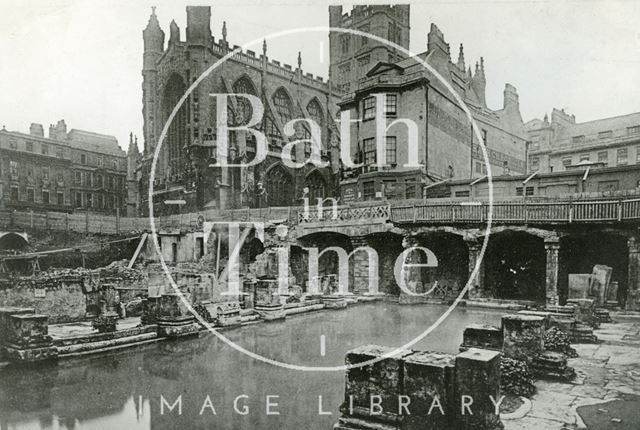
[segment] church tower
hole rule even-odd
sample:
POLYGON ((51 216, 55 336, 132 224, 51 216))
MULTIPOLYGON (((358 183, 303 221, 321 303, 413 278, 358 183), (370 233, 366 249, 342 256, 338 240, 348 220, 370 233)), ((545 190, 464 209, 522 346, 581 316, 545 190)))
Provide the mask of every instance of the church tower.
MULTIPOLYGON (((330 44, 330 79, 335 89, 339 92, 347 92, 354 91, 358 80, 363 77, 377 62, 388 62, 395 63, 405 56, 386 44, 366 37, 338 31, 331 31, 329 36, 330 44)), ((382 38, 394 43, 405 49, 409 49, 410 11, 410 5, 356 5, 349 13, 343 14, 341 6, 329 6, 330 24, 331 28, 340 28, 356 30, 382 38)))
POLYGON ((164 48, 164 41, 165 35, 159 24, 155 11, 154 6, 147 26, 143 31, 143 40, 144 46, 142 75, 143 79, 142 90, 143 88, 143 110, 142 110, 144 122, 143 136, 144 140, 144 154, 147 155, 154 150, 157 138, 156 134, 156 119, 158 110, 156 93, 157 62, 163 54, 164 48))

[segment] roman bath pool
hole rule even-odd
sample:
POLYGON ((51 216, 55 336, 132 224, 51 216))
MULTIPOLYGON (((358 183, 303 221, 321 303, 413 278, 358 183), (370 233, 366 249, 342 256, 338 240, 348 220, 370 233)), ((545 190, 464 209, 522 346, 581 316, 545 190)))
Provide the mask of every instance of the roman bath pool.
MULTIPOLYGON (((67 360, 26 370, 0 369, 0 429, 267 429, 330 429, 337 420, 344 391, 344 371, 322 372, 305 372, 286 369, 261 362, 240 353, 208 332, 198 338, 160 342, 112 353, 67 360)), ((223 332, 227 337, 247 349, 275 360, 306 366, 343 366, 345 352, 355 347, 371 343, 395 347, 404 344, 425 330, 447 308, 434 305, 402 306, 394 303, 378 302, 358 305, 341 310, 329 310, 289 317, 286 321, 251 325, 223 332), (325 347, 320 346, 323 335, 325 347)), ((458 308, 435 331, 412 348, 454 353, 458 351, 464 327, 470 323, 499 324, 502 312, 486 310, 458 308)))

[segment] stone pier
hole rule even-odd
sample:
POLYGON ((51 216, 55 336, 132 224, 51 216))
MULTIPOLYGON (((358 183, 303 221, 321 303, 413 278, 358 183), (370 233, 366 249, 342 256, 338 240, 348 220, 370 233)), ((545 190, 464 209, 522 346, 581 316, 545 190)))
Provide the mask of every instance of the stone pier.
POLYGON ((534 357, 544 352, 544 343, 543 338, 545 327, 545 321, 543 317, 526 315, 506 315, 502 317, 502 328, 504 336, 503 345, 503 351, 505 356, 516 359, 531 362, 534 357))
POLYGON ((48 316, 36 314, 29 308, 22 308, 9 307, 0 309, 0 356, 10 361, 20 363, 29 363, 55 359, 59 355, 48 333, 48 316))
POLYGON ((376 359, 381 360, 359 367, 348 368, 346 376, 345 399, 340 409, 342 414, 333 430, 411 430, 428 429, 433 430, 466 429, 488 430, 501 429, 502 425, 489 395, 497 402, 500 388, 500 352, 472 348, 456 356, 438 352, 402 350, 392 357, 380 358, 392 352, 393 348, 369 345, 348 352, 345 359, 348 366, 352 366, 376 359))
POLYGON ((285 318, 284 307, 282 303, 281 298, 278 292, 278 281, 274 279, 272 280, 261 279, 257 281, 254 304, 254 310, 266 321, 270 321, 281 320, 285 318))
POLYGON ((171 291, 161 295, 157 304, 157 315, 158 335, 174 338, 192 335, 197 335, 199 331, 199 326, 196 322, 195 318, 181 298, 177 293, 171 291))

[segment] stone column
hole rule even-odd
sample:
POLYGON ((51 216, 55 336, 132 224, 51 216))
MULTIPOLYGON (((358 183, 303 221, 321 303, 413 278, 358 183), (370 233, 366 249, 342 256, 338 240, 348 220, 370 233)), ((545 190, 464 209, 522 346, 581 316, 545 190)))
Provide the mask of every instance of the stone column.
MULTIPOLYGON (((425 280, 423 276, 423 267, 409 267, 404 267, 403 274, 406 287, 414 293, 424 293, 424 284, 425 280)), ((418 251, 410 254, 406 259, 405 264, 412 265, 424 263, 424 254, 418 251)), ((405 250, 414 247, 420 246, 418 239, 411 236, 405 236, 403 239, 402 245, 405 250)))
POLYGON ((640 242, 636 237, 632 237, 627 241, 628 249, 628 280, 627 289, 626 310, 640 310, 640 242))
POLYGON ((559 302, 557 289, 558 277, 559 259, 558 255, 560 247, 558 237, 545 239, 546 261, 546 305, 558 306, 559 302))
POLYGON ((357 294, 378 294, 378 258, 376 252, 372 252, 370 256, 366 250, 360 250, 355 252, 358 247, 370 247, 364 236, 355 236, 350 238, 354 253, 351 259, 353 267, 353 292, 357 294))
MULTIPOLYGON (((472 299, 482 297, 482 293, 484 289, 484 258, 481 262, 475 277, 471 280, 468 294, 469 299, 472 299)), ((482 243, 475 240, 470 240, 466 242, 468 249, 468 277, 471 278, 481 254, 482 243)))

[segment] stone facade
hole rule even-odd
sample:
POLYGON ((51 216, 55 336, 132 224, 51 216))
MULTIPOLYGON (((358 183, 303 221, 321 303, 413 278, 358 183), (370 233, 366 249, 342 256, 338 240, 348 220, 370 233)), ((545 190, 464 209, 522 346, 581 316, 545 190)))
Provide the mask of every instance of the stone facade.
MULTIPOLYGON (((535 119, 530 121, 525 125, 530 141, 528 159, 528 172, 557 172, 576 169, 583 170, 588 167, 595 168, 635 165, 640 164, 640 113, 636 113, 580 123, 576 123, 576 118, 563 110, 553 109, 550 121, 546 114, 543 120, 535 119)), ((600 184, 598 191, 605 191, 619 189, 614 182, 600 184)))
MULTIPOLYGON (((166 200, 184 200, 183 210, 191 211, 204 208, 220 208, 286 206, 299 202, 305 186, 309 188, 309 198, 332 196, 335 188, 333 172, 338 160, 330 154, 337 138, 337 129, 334 122, 337 99, 327 81, 303 71, 301 53, 295 67, 268 58, 266 40, 260 56, 250 49, 236 53, 205 78, 190 95, 178 112, 168 130, 167 138, 163 143, 155 173, 154 192, 158 199, 156 213, 172 212, 161 203, 166 200), (269 147, 266 160, 253 167, 245 168, 213 167, 218 139, 216 132, 216 101, 210 93, 238 93, 251 94, 261 99, 266 113, 257 128, 266 135, 269 147), (293 118, 313 119, 321 129, 321 157, 333 166, 319 169, 310 164, 299 170, 283 166, 280 155, 285 144, 302 137, 309 138, 309 130, 298 121, 295 126, 295 136, 287 137, 283 126, 293 118)), ((188 6, 186 40, 181 38, 180 30, 175 22, 171 23, 168 44, 154 10, 143 33, 144 45, 143 87, 144 148, 137 171, 140 211, 147 211, 151 161, 166 120, 191 83, 208 68, 236 48, 228 43, 226 22, 222 32, 222 38, 215 41, 210 29, 211 8, 188 6)), ((254 135, 245 131, 231 133, 228 164, 252 160, 257 150, 254 135)), ((234 125, 247 124, 252 114, 251 107, 243 97, 229 99, 230 122, 234 125)), ((299 144, 294 151, 296 161, 306 160, 311 146, 299 144)))
MULTIPOLYGON (((432 73, 414 59, 403 59, 399 61, 383 61, 371 65, 364 78, 340 102, 341 111, 349 111, 352 120, 357 119, 362 121, 359 126, 350 128, 351 155, 357 163, 363 163, 363 167, 343 173, 348 177, 358 177, 356 186, 347 182, 341 189, 342 199, 369 200, 387 198, 422 198, 423 186, 439 180, 480 177, 486 174, 486 168, 478 140, 465 113, 448 88, 432 73), (380 157, 376 155, 377 120, 374 112, 382 112, 380 117, 390 129, 386 134, 384 166, 378 165, 380 157), (418 155, 409 154, 409 128, 403 123, 392 124, 397 119, 410 119, 417 127, 418 155), (374 95, 384 93, 378 101, 374 95)), ((457 62, 452 62, 449 46, 437 26, 432 25, 428 38, 428 50, 418 56, 441 75, 449 78, 448 83, 469 108, 487 147, 488 156, 494 176, 525 172, 525 133, 516 88, 509 84, 505 85, 503 109, 493 110, 486 106, 485 93, 486 82, 484 60, 476 64, 475 74, 466 68, 462 45, 457 62)))
POLYGON ((126 181, 127 163, 126 154, 119 146, 115 137, 76 129, 68 131, 64 119, 49 127, 49 134, 46 138, 41 124, 31 124, 29 134, 0 129, 0 209, 7 208, 22 210, 72 211, 76 209, 108 213, 125 212, 127 197, 127 185, 126 181))

